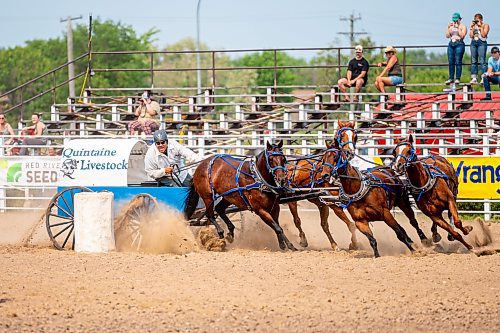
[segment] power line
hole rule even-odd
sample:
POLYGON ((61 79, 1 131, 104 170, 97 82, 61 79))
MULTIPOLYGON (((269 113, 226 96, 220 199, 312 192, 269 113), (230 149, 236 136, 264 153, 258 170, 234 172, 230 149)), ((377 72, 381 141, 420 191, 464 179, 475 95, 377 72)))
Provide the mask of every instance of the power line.
POLYGON ((358 32, 354 31, 354 22, 358 20, 361 20, 361 15, 357 14, 359 15, 355 18, 354 13, 347 17, 341 17, 340 20, 343 21, 349 21, 350 25, 350 31, 348 32, 339 32, 337 33, 341 35, 345 35, 349 36, 351 47, 354 47, 355 39, 356 36, 361 35, 365 35, 368 33, 366 32, 358 32))

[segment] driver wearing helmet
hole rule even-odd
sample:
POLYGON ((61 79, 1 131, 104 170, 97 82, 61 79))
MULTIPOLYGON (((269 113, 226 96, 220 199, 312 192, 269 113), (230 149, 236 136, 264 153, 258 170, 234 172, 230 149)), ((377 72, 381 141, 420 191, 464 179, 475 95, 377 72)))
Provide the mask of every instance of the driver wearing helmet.
POLYGON ((153 135, 154 144, 148 150, 145 157, 145 170, 148 176, 148 180, 160 180, 164 185, 174 186, 178 185, 187 186, 191 185, 192 178, 187 169, 182 169, 185 162, 190 163, 199 161, 203 159, 191 150, 183 146, 175 140, 169 140, 166 131, 162 130, 156 130, 153 135), (181 170, 175 175, 171 174, 177 170, 174 170, 174 165, 178 166, 181 170))

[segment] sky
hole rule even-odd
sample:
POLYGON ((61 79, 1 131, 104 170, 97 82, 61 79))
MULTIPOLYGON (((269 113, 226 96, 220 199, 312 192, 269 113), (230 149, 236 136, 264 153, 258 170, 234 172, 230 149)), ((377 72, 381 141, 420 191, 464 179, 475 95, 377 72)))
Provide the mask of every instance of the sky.
MULTIPOLYGON (((338 32, 349 32, 349 23, 339 19, 353 14, 361 19, 354 22, 354 31, 365 32, 378 45, 446 45, 444 31, 454 12, 461 13, 464 23, 469 26, 475 12, 483 13, 484 21, 491 24, 490 43, 500 43, 500 0, 473 1, 469 0, 410 0, 392 1, 356 0, 352 1, 322 0, 200 0, 200 40, 212 50, 223 49, 294 48, 344 46, 349 46, 350 40, 338 32)), ((160 30, 155 45, 161 49, 186 37, 196 38, 196 11, 198 0, 168 0, 158 1, 104 0, 66 1, 43 0, 7 0, 0 15, 0 49, 23 45, 26 40, 55 38, 64 36, 67 24, 59 22, 61 18, 83 16, 78 22, 88 24, 89 13, 103 20, 108 19, 130 25, 140 34, 154 28, 160 30)))

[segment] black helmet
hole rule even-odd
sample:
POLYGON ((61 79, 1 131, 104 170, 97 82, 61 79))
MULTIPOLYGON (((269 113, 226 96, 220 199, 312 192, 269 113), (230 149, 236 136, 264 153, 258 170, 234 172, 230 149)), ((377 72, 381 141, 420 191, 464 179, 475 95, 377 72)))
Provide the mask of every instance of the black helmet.
POLYGON ((163 129, 159 130, 156 130, 153 134, 154 143, 155 142, 164 141, 168 141, 167 132, 163 129))

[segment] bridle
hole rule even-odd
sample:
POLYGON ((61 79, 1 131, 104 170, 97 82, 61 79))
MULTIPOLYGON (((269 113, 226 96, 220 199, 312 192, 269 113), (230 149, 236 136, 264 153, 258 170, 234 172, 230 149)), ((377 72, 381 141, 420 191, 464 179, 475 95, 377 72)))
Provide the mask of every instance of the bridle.
POLYGON ((342 149, 345 145, 352 144, 354 148, 355 146, 356 148, 356 139, 347 141, 346 142, 342 142, 342 133, 346 131, 352 131, 353 133, 353 138, 355 137, 354 135, 356 131, 353 128, 349 127, 344 127, 339 129, 338 128, 336 135, 336 140, 339 148, 342 149))
POLYGON ((403 158, 405 162, 403 165, 403 168, 406 169, 410 164, 414 163, 417 159, 417 155, 412 143, 405 141, 398 143, 394 149, 395 153, 399 147, 402 146, 409 146, 410 148, 408 157, 407 155, 401 154, 394 155, 394 161, 390 164, 395 164, 398 158, 399 157, 403 158))
POLYGON ((288 164, 286 163, 286 157, 281 149, 278 152, 274 151, 270 151, 266 148, 264 152, 265 158, 266 166, 268 170, 271 174, 276 184, 279 184, 278 179, 276 175, 276 171, 281 169, 284 173, 286 178, 287 172, 286 166, 278 165, 274 167, 271 166, 269 159, 274 156, 279 156, 283 157, 284 161, 284 165, 288 164))
POLYGON ((328 162, 323 158, 323 162, 322 164, 323 166, 327 166, 331 168, 330 172, 330 176, 337 177, 339 176, 338 170, 346 167, 348 162, 346 158, 343 158, 342 153, 342 151, 336 148, 329 148, 324 152, 326 156, 326 153, 332 152, 336 152, 340 155, 335 164, 335 165, 332 164, 328 162))

